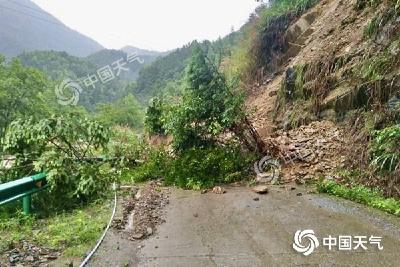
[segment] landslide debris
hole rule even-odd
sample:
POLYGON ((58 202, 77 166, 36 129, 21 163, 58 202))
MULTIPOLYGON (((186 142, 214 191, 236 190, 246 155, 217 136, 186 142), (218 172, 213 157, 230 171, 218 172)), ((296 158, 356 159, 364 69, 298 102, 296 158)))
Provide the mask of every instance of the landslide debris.
POLYGON ((154 234, 157 226, 165 222, 164 218, 164 208, 169 202, 169 189, 161 187, 161 182, 153 181, 146 184, 143 188, 133 187, 129 195, 123 199, 122 203, 123 211, 123 219, 118 219, 114 220, 113 225, 114 228, 120 231, 129 239, 133 241, 134 240, 144 239, 154 234))
POLYGON ((317 179, 322 176, 334 175, 338 168, 344 168, 346 161, 346 157, 344 153, 346 148, 344 129, 330 121, 317 121, 305 126, 300 127, 289 131, 280 130, 276 132, 275 137, 270 140, 278 145, 285 154, 285 164, 282 169, 282 181, 289 182, 295 181, 299 183, 304 183, 308 180, 317 179))

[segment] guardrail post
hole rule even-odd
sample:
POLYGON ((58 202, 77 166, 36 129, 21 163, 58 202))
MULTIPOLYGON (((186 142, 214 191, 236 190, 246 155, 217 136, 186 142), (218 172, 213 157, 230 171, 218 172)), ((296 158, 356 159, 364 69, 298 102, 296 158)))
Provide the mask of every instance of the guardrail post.
POLYGON ((29 215, 30 214, 31 204, 31 195, 30 195, 23 197, 22 202, 23 200, 23 212, 25 215, 29 215))

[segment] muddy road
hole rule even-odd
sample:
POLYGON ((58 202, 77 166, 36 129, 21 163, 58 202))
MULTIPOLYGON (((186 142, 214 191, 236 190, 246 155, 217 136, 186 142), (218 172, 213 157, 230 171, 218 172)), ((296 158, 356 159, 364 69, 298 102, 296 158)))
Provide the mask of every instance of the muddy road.
MULTIPOLYGON (((399 266, 400 258, 400 219, 351 202, 327 196, 307 193, 307 188, 271 187, 269 194, 257 195, 245 187, 235 187, 227 188, 227 193, 222 195, 208 193, 203 195, 198 192, 186 191, 175 189, 171 190, 170 203, 166 208, 166 223, 159 226, 155 234, 149 239, 135 242, 124 240, 116 231, 111 231, 89 266, 199 266, 203 267, 208 266, 399 266), (311 255, 306 256, 294 250, 293 246, 295 231, 312 229, 320 245, 311 255), (366 236, 368 243, 364 244, 367 250, 361 247, 352 251, 339 250, 338 243, 330 250, 323 243, 323 239, 330 236, 337 239, 341 236, 352 236, 352 250, 356 245, 356 236, 366 236), (383 251, 378 249, 378 244, 369 243, 370 236, 382 238, 383 251)), ((308 246, 310 239, 303 238, 301 245, 308 246)))

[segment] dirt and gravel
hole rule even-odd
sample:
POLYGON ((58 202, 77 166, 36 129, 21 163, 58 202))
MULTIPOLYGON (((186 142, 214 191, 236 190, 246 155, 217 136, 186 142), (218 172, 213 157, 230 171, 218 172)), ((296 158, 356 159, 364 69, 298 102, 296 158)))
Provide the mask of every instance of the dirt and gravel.
POLYGON ((157 234, 157 229, 161 224, 165 222, 165 208, 169 203, 170 189, 162 186, 161 181, 153 181, 140 186, 129 187, 126 189, 121 189, 118 203, 116 216, 113 222, 113 227, 108 233, 101 246, 88 266, 138 266, 137 252, 142 248, 142 241, 147 239, 157 234))
POLYGON ((123 219, 115 219, 113 223, 114 228, 123 232, 131 240, 136 240, 145 238, 150 236, 154 233, 156 226, 164 222, 163 215, 163 207, 169 203, 168 194, 169 189, 163 188, 161 182, 150 182, 141 188, 137 187, 132 187, 128 195, 123 200, 123 219))
POLYGON ((0 262, 0 267, 4 265, 5 266, 16 266, 20 267, 25 266, 42 267, 46 267, 51 262, 57 259, 61 254, 60 252, 52 249, 49 249, 32 244, 25 241, 23 241, 19 244, 16 244, 14 248, 7 252, 2 255, 0 262))

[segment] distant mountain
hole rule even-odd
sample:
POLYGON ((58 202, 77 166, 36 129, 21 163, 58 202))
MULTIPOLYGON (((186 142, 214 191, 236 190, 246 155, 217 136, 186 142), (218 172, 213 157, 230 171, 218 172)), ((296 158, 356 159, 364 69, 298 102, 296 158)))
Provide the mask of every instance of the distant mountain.
POLYGON ((37 50, 48 50, 63 51, 75 56, 83 57, 103 49, 101 45, 88 37, 83 35, 76 31, 69 28, 53 16, 42 9, 30 0, 1 0, 0 5, 0 54, 4 54, 8 57, 12 57, 22 53, 37 50))
POLYGON ((134 82, 137 78, 140 70, 146 65, 151 63, 157 59, 159 55, 159 53, 136 48, 127 51, 108 49, 104 49, 88 56, 86 60, 100 68, 109 65, 121 59, 126 60, 129 55, 136 53, 138 57, 138 61, 131 62, 127 68, 129 68, 129 71, 122 73, 120 78, 126 81, 130 82, 134 82))
POLYGON ((83 79, 89 75, 98 75, 98 71, 104 67, 110 66, 116 77, 109 82, 102 83, 100 80, 95 84, 95 88, 86 88, 81 96, 80 104, 84 106, 89 110, 93 110, 98 103, 106 103, 114 101, 123 97, 130 93, 129 89, 131 84, 137 80, 140 70, 155 60, 157 57, 137 53, 138 57, 137 61, 128 62, 128 54, 120 50, 112 50, 104 49, 85 57, 78 57, 72 56, 65 52, 51 51, 41 51, 25 52, 17 57, 24 66, 36 68, 42 71, 54 80, 60 81, 68 78, 74 80, 83 79), (119 60, 124 70, 120 71, 118 77, 115 69, 115 65, 119 60))
POLYGON ((237 40, 237 33, 232 33, 213 42, 207 41, 200 42, 194 41, 180 48, 174 50, 161 57, 158 57, 155 61, 141 69, 135 85, 130 85, 127 89, 130 93, 134 94, 143 105, 147 105, 149 100, 156 96, 167 95, 174 96, 180 93, 181 86, 185 71, 195 48, 199 45, 207 54, 208 58, 217 64, 220 64, 220 60, 224 57, 228 56, 233 46, 237 40))
POLYGON ((120 49, 121 50, 129 54, 132 53, 136 52, 137 53, 140 55, 145 56, 149 56, 153 57, 164 56, 168 54, 170 52, 161 52, 149 50, 139 48, 132 46, 126 46, 120 49))
MULTIPOLYGON (((65 79, 80 80, 83 91, 80 97, 79 104, 85 107, 89 110, 94 110, 97 104, 112 102, 121 98, 127 95, 126 91, 125 91, 130 82, 127 80, 126 75, 130 73, 129 71, 121 71, 121 75, 114 78, 106 82, 102 82, 99 78, 98 71, 101 67, 109 65, 113 63, 113 59, 108 57, 112 62, 108 62, 103 65, 102 63, 96 64, 93 60, 72 56, 65 52, 51 51, 36 51, 32 52, 26 52, 18 56, 19 59, 24 66, 36 68, 44 72, 50 78, 54 80, 60 81, 65 79), (85 85, 82 81, 89 76, 92 76, 97 75, 98 79, 91 85, 85 85)), ((124 67, 130 68, 134 65, 130 64, 124 67)), ((119 50, 120 54, 122 56, 126 54, 119 50)))

